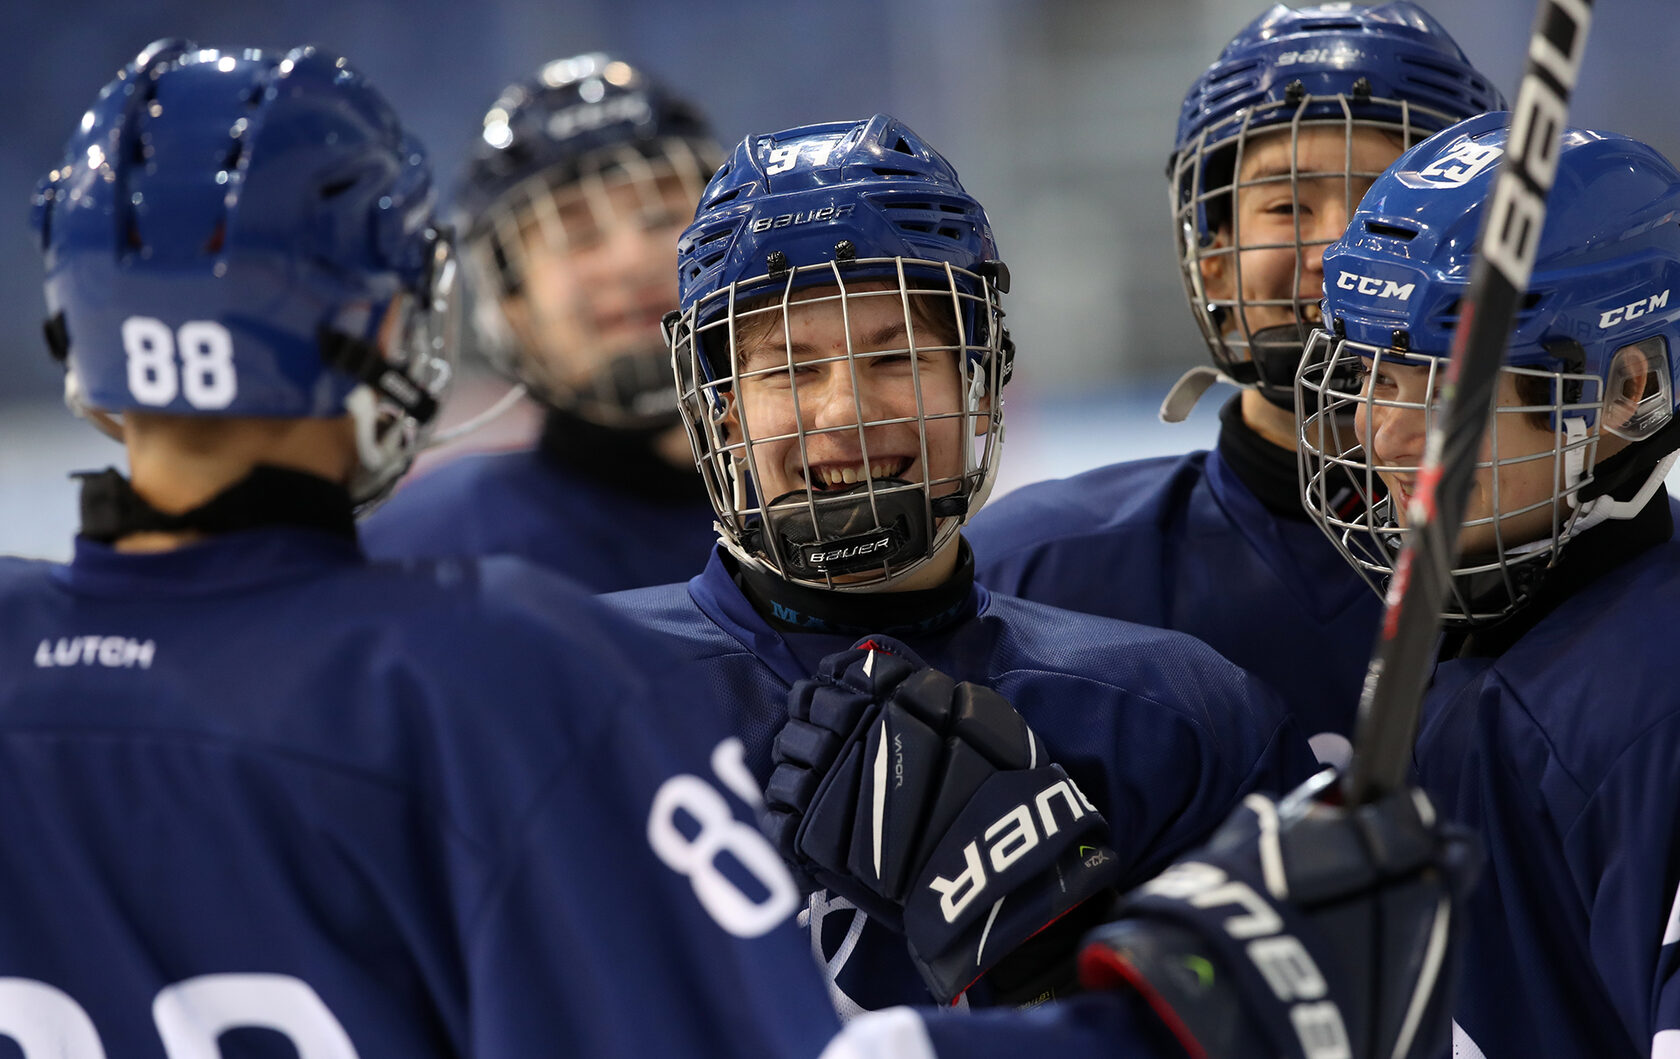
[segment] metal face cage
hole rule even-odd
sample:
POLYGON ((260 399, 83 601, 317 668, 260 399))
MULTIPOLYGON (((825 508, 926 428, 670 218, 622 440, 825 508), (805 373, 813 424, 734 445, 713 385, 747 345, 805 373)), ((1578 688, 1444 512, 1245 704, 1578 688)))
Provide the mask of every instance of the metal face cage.
POLYGON ((821 588, 859 592, 902 578, 944 549, 993 488, 1002 438, 1001 388, 1009 373, 1009 352, 994 278, 938 261, 885 256, 789 268, 730 285, 701 299, 669 324, 680 409, 718 519, 721 541, 738 560, 791 582, 821 588))
MULTIPOLYGON (((1461 554, 1454 567, 1443 619, 1452 625, 1490 624, 1512 613, 1535 592, 1564 542, 1584 527, 1576 494, 1592 480, 1605 393, 1599 376, 1506 365, 1500 371, 1513 382, 1518 404, 1500 403, 1490 420, 1475 474, 1483 515, 1465 518, 1460 531, 1461 554), (1532 500, 1520 496, 1514 480, 1539 468, 1549 477, 1550 488, 1532 500), (1534 437, 1536 427, 1550 432, 1551 444, 1535 449, 1517 445, 1518 437, 1534 437)), ((1300 475, 1306 510, 1347 560, 1379 594, 1384 594, 1407 531, 1403 509, 1421 469, 1422 445, 1416 445, 1417 463, 1381 463, 1375 458, 1378 422, 1398 413, 1420 416, 1409 435, 1421 438, 1441 411, 1440 390, 1448 363, 1445 358, 1356 342, 1319 330, 1311 336, 1298 373, 1296 390, 1300 475), (1429 396, 1423 400, 1401 400, 1398 389, 1384 381, 1407 371, 1427 373, 1407 390, 1429 396)))
POLYGON ((604 426, 634 428, 675 421, 674 400, 658 318, 677 300, 669 257, 717 161, 715 148, 677 136, 644 143, 621 143, 536 173, 515 185, 473 221, 466 253, 477 347, 501 373, 524 383, 549 403, 604 426), (517 298, 526 317, 524 342, 510 321, 507 300, 517 298))
POLYGON ((1238 119, 1208 127, 1175 154, 1169 168, 1175 236, 1185 292, 1215 362, 1232 382, 1257 388, 1285 408, 1293 398, 1293 381, 1301 350, 1318 317, 1323 278, 1308 263, 1343 232, 1304 231, 1302 185, 1338 184, 1342 218, 1351 218, 1360 200, 1382 169, 1355 169, 1355 135, 1369 129, 1393 139, 1393 157, 1454 120, 1444 113, 1401 100, 1355 95, 1307 95, 1293 92, 1288 99, 1248 108, 1238 119), (1241 195, 1280 185, 1288 186, 1292 235, 1282 240, 1244 231, 1237 206, 1241 195), (1282 278, 1269 284, 1277 288, 1274 297, 1250 297, 1244 294, 1245 256, 1257 251, 1291 254, 1286 290, 1282 278), (1270 138, 1288 136, 1288 168, 1243 180, 1244 159, 1270 138), (1302 168, 1302 134, 1318 130, 1340 139, 1342 164, 1331 168, 1302 168), (1212 297, 1203 270, 1213 264, 1227 276, 1229 296, 1212 297), (1267 326, 1268 316, 1286 322, 1267 326))

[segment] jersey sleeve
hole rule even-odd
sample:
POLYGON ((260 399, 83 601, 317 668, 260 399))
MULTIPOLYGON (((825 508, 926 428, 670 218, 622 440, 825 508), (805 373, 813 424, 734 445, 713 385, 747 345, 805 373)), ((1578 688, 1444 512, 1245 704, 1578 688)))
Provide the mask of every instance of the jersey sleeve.
POLYGON ((1013 703, 1109 822, 1113 847, 1126 867, 1125 886, 1140 884, 1209 835, 1252 790, 1282 795, 1309 777, 1318 767, 1303 735, 1266 686, 1186 636, 1153 634, 1146 644, 1178 651, 1170 678, 1134 689, 1101 680, 1035 671, 1010 675, 996 686, 1013 703))

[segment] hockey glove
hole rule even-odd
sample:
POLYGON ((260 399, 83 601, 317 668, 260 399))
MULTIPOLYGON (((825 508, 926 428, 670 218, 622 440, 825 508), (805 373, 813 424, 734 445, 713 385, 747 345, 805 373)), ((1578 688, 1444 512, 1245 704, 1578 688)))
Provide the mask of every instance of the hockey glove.
POLYGON ((1024 941, 1091 897, 1103 895, 1119 876, 1119 861, 1107 844, 1107 823, 1062 768, 1047 761, 1041 743, 1005 699, 981 685, 954 682, 893 641, 878 636, 824 660, 815 678, 797 683, 790 696, 790 718, 774 742, 776 768, 767 787, 767 831, 786 859, 810 882, 839 894, 906 938, 913 959, 935 997, 949 1002, 1024 941))
POLYGON ((1080 957, 1081 978, 1092 988, 1128 984, 1140 991, 1192 1056, 1391 1057, 1442 1055, 1449 1038, 1461 909, 1480 865, 1476 844, 1466 832, 1439 824, 1423 792, 1407 790, 1350 811, 1322 800, 1335 774, 1325 771, 1279 803, 1252 793, 1206 845, 1126 897, 1121 919, 1090 933, 1080 957))

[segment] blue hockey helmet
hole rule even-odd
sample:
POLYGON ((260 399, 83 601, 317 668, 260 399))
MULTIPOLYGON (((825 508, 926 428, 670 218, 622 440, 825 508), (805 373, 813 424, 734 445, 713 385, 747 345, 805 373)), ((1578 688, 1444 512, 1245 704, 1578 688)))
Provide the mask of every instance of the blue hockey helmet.
POLYGON ((344 60, 305 46, 287 53, 203 50, 182 40, 152 44, 103 88, 69 142, 64 162, 40 183, 33 220, 45 258, 49 347, 67 367, 66 396, 73 409, 110 428, 110 416, 137 410, 192 416, 316 417, 355 416, 362 469, 351 489, 357 500, 373 499, 395 482, 423 438, 450 374, 453 262, 448 241, 434 225, 430 174, 423 149, 405 133, 387 102, 344 60))
POLYGON ((1168 171, 1184 288, 1217 366, 1228 380, 1259 390, 1280 406, 1288 407, 1308 320, 1317 310, 1319 282, 1306 258, 1338 236, 1365 188, 1402 150, 1464 118, 1504 107, 1500 93, 1469 62, 1445 29, 1421 8, 1404 0, 1368 6, 1342 2, 1294 8, 1277 4, 1238 33, 1185 96, 1168 171), (1268 185, 1289 187, 1294 208, 1275 230, 1245 232, 1236 206, 1238 191, 1268 185), (1289 136, 1289 151, 1265 173, 1245 174, 1243 160, 1263 137, 1289 136), (1257 250, 1293 255, 1293 266, 1265 271, 1252 260, 1244 283, 1242 253, 1257 250), (1393 143, 1362 159, 1356 158, 1355 139, 1361 130, 1373 130, 1393 143), (1332 140, 1315 162, 1304 158, 1307 136, 1332 140), (1314 217, 1300 190, 1309 182, 1324 201, 1314 217), (1222 272, 1224 280, 1210 287, 1211 272, 1222 272))
MULTIPOLYGON (((1492 418, 1479 472, 1483 505, 1468 516, 1447 620, 1466 624, 1498 620, 1531 596, 1566 541, 1605 519, 1637 515, 1661 482, 1680 442, 1676 345, 1680 337, 1680 217, 1680 173, 1658 151, 1625 136, 1571 128, 1563 133, 1556 177, 1534 265, 1501 369, 1507 396, 1492 418), (1632 444, 1601 460, 1599 446, 1607 434, 1632 444), (1522 484, 1537 474, 1543 481, 1536 491, 1522 484)), ((1399 551, 1401 515, 1377 475, 1408 489, 1422 452, 1393 453, 1373 431, 1386 415, 1433 415, 1434 380, 1443 374, 1487 201, 1507 145, 1507 114, 1490 114, 1462 123, 1409 151, 1367 194, 1345 237, 1324 253, 1326 330, 1315 335, 1299 373, 1302 465, 1307 508, 1356 567, 1380 590, 1399 551), (1328 493, 1350 477, 1365 501, 1350 512, 1333 510, 1328 493), (1407 368, 1419 381, 1413 394, 1390 392, 1407 368)))
POLYGON ((675 299, 669 255, 722 153, 700 108, 641 69, 608 54, 590 53, 547 62, 535 76, 508 85, 486 112, 455 196, 455 212, 469 262, 475 346, 499 371, 523 383, 548 403, 608 427, 642 431, 676 425, 675 400, 659 319, 675 299), (636 233, 640 254, 603 247, 622 233, 636 233), (537 269, 537 290, 527 285, 537 269))
POLYGON ((892 116, 876 115, 866 120, 812 125, 744 139, 706 187, 695 219, 677 244, 681 309, 667 319, 682 412, 717 514, 724 544, 744 563, 771 570, 784 579, 820 587, 866 590, 902 576, 945 548, 993 487, 1001 438, 1001 388, 1010 375, 1012 354, 999 302, 1009 283, 984 209, 962 186, 953 167, 919 135, 892 116), (959 378, 960 406, 941 410, 926 406, 920 370, 904 382, 914 387, 921 458, 881 474, 868 455, 870 437, 886 425, 858 411, 854 421, 837 428, 859 439, 860 479, 824 483, 805 451, 821 430, 808 424, 791 433, 766 434, 737 413, 741 385, 774 378, 799 391, 793 342, 784 343, 778 364, 750 369, 744 358, 763 338, 789 334, 794 314, 839 305, 844 354, 818 363, 843 362, 855 381, 874 357, 947 356, 959 378), (799 446, 803 485, 776 496, 761 472, 760 451, 792 442, 799 446), (900 337, 871 349, 849 322, 861 306, 892 305, 900 337), (959 422, 962 454, 948 469, 929 468, 929 432, 959 422))

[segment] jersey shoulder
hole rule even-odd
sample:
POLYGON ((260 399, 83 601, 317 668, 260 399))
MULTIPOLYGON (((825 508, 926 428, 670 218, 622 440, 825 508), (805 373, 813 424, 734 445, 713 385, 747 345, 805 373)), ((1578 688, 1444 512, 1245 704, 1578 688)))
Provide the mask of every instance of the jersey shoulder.
POLYGON ((1037 556, 1048 551, 1060 552, 1092 541, 1105 549, 1122 540, 1142 533, 1152 539, 1167 535, 1194 493, 1205 481, 1207 452, 1200 452, 1108 465, 1069 478, 1046 481, 1022 487, 986 505, 962 530, 974 549, 979 580, 1009 590, 1016 589, 1037 556))
POLYGON ((1163 489, 1182 488, 1187 478, 1192 482, 1202 477, 1209 452, 1200 450, 1188 453, 1106 465, 1065 478, 1042 481, 1023 486, 987 504, 969 525, 979 530, 998 535, 1010 528, 1029 525, 1047 516, 1075 520, 1069 524, 1040 527, 1047 533, 1071 533, 1125 521, 1127 514, 1160 501, 1156 497, 1163 489))
POLYGON ((1529 729, 1555 765, 1568 773, 1583 792, 1595 790, 1610 773, 1644 756, 1635 752, 1647 739, 1680 739, 1680 691, 1654 648, 1656 631, 1680 626, 1680 541, 1670 540, 1606 574, 1558 606, 1508 650, 1450 693, 1441 706, 1455 714, 1483 701, 1478 713, 1488 711, 1487 701, 1514 700, 1511 706, 1486 715, 1503 728, 1529 729))
POLYGON ((553 508, 544 502, 555 489, 534 450, 475 453, 454 458, 404 483, 391 498, 361 523, 360 533, 370 556, 390 557, 485 554, 496 538, 525 524, 519 512, 532 508, 553 508))
MULTIPOLYGON (((992 654, 993 685, 1013 700, 1048 697, 1066 702, 1107 701, 1130 713, 1146 702, 1154 716, 1186 726, 1240 775, 1258 769, 1270 789, 1285 790, 1314 771, 1314 759, 1303 734, 1273 690, 1262 680, 1233 664, 1208 645, 1185 633, 1057 608, 993 592, 979 625, 988 629, 987 648, 992 654)), ((1111 723, 1099 716, 1097 726, 1111 723)))

